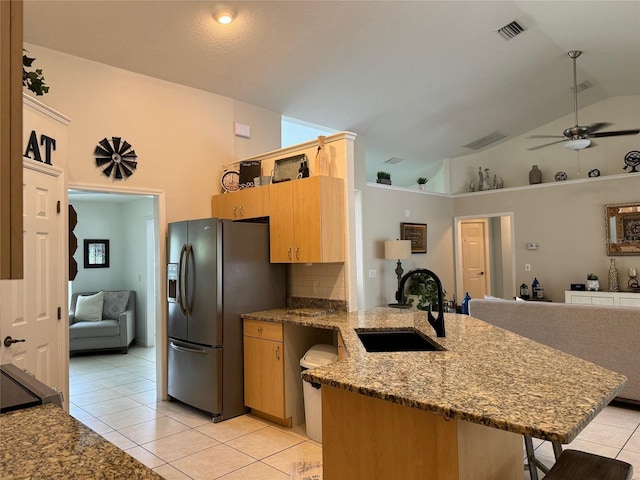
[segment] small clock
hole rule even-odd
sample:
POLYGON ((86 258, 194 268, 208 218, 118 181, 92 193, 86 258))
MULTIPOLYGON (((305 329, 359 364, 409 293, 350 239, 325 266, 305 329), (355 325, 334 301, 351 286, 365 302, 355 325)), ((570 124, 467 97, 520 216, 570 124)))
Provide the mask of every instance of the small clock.
POLYGON ((222 187, 226 192, 230 192, 239 190, 239 172, 234 170, 228 170, 221 176, 221 183, 222 187))

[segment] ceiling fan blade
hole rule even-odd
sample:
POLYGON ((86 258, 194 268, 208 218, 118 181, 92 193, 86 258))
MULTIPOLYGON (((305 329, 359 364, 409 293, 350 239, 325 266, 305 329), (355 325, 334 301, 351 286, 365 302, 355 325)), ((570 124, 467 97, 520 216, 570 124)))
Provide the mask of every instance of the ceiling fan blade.
POLYGON ((598 122, 600 123, 595 123, 587 127, 589 135, 600 130, 607 127, 611 126, 613 124, 606 122, 598 122))
POLYGON ((599 137, 624 136, 622 135, 634 135, 640 133, 640 129, 635 129, 633 130, 625 130, 606 132, 594 133, 589 136, 591 136, 596 138, 599 137))
POLYGON ((565 138, 564 136, 560 135, 532 135, 528 137, 526 138, 565 138))
POLYGON ((540 149, 545 147, 559 143, 561 143, 565 141, 564 137, 562 138, 564 139, 553 142, 533 147, 526 149, 532 151, 535 150, 540 149))

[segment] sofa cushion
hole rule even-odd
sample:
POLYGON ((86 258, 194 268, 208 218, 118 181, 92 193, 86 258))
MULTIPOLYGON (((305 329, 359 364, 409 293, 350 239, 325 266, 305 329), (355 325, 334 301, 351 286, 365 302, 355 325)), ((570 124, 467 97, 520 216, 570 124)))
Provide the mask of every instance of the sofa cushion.
POLYGON ((104 303, 102 313, 102 317, 105 319, 112 319, 117 320, 120 314, 126 310, 129 301, 130 291, 127 290, 123 291, 104 291, 104 303))
POLYGON ((98 337, 118 336, 120 334, 118 321, 116 320, 107 319, 99 322, 86 322, 88 321, 77 322, 71 325, 69 329, 69 338, 72 339, 98 337))
POLYGON ((93 322, 102 320, 104 297, 104 292, 99 292, 95 294, 87 296, 81 295, 77 298, 75 313, 75 321, 88 321, 93 322))

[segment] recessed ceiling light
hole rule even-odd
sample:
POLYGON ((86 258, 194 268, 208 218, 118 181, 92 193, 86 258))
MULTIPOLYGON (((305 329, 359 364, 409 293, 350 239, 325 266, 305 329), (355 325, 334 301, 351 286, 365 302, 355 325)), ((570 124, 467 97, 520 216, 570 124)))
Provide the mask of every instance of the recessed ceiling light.
POLYGON ((221 24, 230 24, 233 20, 235 16, 235 12, 233 10, 229 9, 223 9, 216 11, 214 15, 215 20, 219 22, 221 24))

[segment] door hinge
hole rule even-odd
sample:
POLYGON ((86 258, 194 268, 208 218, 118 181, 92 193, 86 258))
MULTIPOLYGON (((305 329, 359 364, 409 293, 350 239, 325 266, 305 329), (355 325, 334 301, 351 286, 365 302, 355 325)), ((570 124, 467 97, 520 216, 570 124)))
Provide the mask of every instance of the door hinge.
POLYGON ((61 312, 61 307, 59 307, 61 306, 57 307, 57 319, 60 320, 61 320, 62 317, 60 316, 62 315, 61 312))
POLYGON ((59 199, 57 202, 56 208, 57 214, 60 214, 61 212, 61 203, 59 199))

